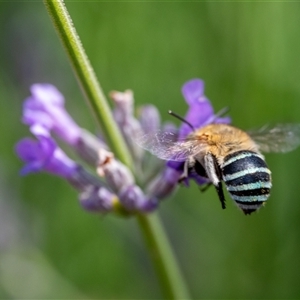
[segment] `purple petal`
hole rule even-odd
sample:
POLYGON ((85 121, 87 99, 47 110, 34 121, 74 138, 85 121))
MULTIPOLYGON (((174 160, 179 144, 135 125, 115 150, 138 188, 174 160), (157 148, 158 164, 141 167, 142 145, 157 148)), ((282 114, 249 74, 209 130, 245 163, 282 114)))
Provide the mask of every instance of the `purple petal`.
POLYGON ((209 183, 210 181, 209 179, 198 175, 197 173, 191 173, 188 178, 188 179, 192 179, 199 185, 201 185, 209 183))
POLYGON ((34 84, 31 88, 32 96, 28 97, 23 106, 23 122, 31 126, 35 124, 39 124, 50 130, 52 130, 65 141, 71 145, 75 144, 80 136, 80 129, 67 112, 64 107, 64 99, 61 93, 53 86, 49 84, 34 84))
POLYGON ((69 159, 50 137, 40 135, 37 140, 26 138, 22 140, 16 145, 15 149, 18 155, 26 164, 21 171, 22 176, 32 172, 45 171, 67 178, 73 175, 77 167, 76 163, 69 159))
MULTIPOLYGON (((185 118, 195 129, 202 127, 206 123, 208 119, 212 117, 214 113, 213 108, 210 102, 204 95, 204 84, 202 80, 198 79, 194 79, 183 85, 182 92, 189 107, 188 111, 185 118)), ((186 124, 182 124, 180 128, 179 135, 180 138, 183 138, 192 132, 192 128, 191 128, 186 124)))
POLYGON ((192 105, 197 102, 205 101, 206 99, 204 95, 204 83, 202 80, 198 79, 192 79, 184 84, 182 88, 182 92, 185 99, 188 104, 188 105, 192 105))
POLYGON ((168 161, 166 165, 171 168, 181 173, 183 172, 184 166, 184 162, 170 161, 168 161))
POLYGON ((60 93, 56 87, 50 84, 33 84, 31 87, 31 92, 34 97, 39 99, 46 104, 51 103, 51 105, 64 107, 64 98, 61 93, 60 93))
POLYGON ((31 172, 37 172, 42 170, 47 159, 49 157, 53 154, 55 148, 52 143, 48 143, 43 140, 39 142, 30 138, 26 138, 17 143, 15 149, 18 155, 23 161, 27 163, 21 171, 21 175, 25 175, 31 172))

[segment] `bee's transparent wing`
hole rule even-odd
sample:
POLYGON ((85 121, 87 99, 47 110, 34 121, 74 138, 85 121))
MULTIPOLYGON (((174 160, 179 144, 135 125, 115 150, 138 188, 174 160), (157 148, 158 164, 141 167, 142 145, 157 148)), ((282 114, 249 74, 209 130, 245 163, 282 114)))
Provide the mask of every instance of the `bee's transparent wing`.
POLYGON ((248 132, 252 139, 258 144, 259 148, 262 152, 285 152, 292 151, 300 145, 300 124, 278 124, 272 127, 270 126, 266 126, 256 131, 248 132))
POLYGON ((203 148, 205 146, 197 140, 190 138, 180 141, 177 140, 177 134, 171 132, 167 132, 159 131, 152 133, 142 135, 136 139, 136 143, 140 146, 159 158, 165 160, 181 161, 185 161, 188 157, 193 156, 200 152, 203 148))

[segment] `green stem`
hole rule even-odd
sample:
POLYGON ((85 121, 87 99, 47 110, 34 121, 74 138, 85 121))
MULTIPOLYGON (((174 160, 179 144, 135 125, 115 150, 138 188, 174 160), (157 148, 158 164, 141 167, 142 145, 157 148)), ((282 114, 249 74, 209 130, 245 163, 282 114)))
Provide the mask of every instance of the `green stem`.
POLYGON ((132 160, 123 138, 114 120, 107 101, 85 52, 78 35, 73 24, 70 16, 62 0, 44 0, 45 5, 71 62, 74 71, 86 99, 90 106, 92 111, 100 125, 107 142, 110 146, 113 153, 115 153, 116 157, 132 170, 133 166, 132 160))
POLYGON ((139 215, 138 220, 142 231, 144 235, 145 241, 150 252, 159 280, 162 289, 164 293, 165 299, 189 299, 189 295, 184 281, 174 255, 157 214, 150 214, 146 215, 139 215))
MULTIPOLYGON (((101 126, 107 142, 120 161, 132 169, 132 160, 123 138, 116 124, 113 119, 109 106, 83 48, 68 12, 62 0, 44 0, 44 3, 52 20, 70 60, 79 83, 87 100, 91 107, 93 112, 101 126)), ((138 220, 148 248, 150 252, 162 289, 167 299, 187 299, 188 295, 174 255, 159 219, 154 213, 150 215, 138 215, 138 220)))

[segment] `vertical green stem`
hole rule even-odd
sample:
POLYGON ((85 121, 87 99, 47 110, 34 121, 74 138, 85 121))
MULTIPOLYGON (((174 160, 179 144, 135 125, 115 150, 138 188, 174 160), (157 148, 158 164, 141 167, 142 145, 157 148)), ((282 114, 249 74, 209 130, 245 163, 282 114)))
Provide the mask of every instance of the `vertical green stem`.
MULTIPOLYGON (((101 126, 106 139, 112 150, 121 161, 132 169, 132 160, 123 138, 119 131, 117 126, 113 119, 112 115, 104 95, 86 55, 68 12, 62 0, 44 0, 44 3, 61 39, 65 49, 68 55, 79 83, 92 110, 101 126)), ((138 215, 139 224, 149 250, 163 291, 167 299, 188 299, 188 294, 174 255, 159 219, 154 213, 150 215, 138 215)))
POLYGON ((104 94, 97 79, 93 69, 88 59, 78 35, 73 24, 70 16, 62 0, 44 0, 45 5, 65 49, 68 55, 74 71, 79 83, 92 111, 100 125, 107 142, 110 145, 111 149, 120 160, 131 169, 133 169, 132 160, 123 138, 114 120, 110 109, 104 94))
POLYGON ((145 241, 150 252, 153 262, 162 290, 164 293, 165 299, 189 299, 189 294, 186 287, 185 282, 182 276, 173 252, 161 223, 157 215, 155 214, 150 214, 146 215, 142 215, 138 216, 138 220, 145 239, 145 241))

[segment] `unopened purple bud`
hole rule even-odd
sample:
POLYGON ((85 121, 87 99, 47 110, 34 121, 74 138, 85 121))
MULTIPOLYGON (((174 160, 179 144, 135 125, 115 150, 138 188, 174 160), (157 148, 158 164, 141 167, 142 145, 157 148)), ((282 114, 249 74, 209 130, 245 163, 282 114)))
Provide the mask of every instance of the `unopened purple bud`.
POLYGON ((119 196, 120 201, 125 208, 130 211, 132 211, 139 210, 144 204, 145 206, 146 198, 143 192, 138 186, 134 185, 130 185, 125 187, 120 191, 119 196))
POLYGON ((134 183, 134 179, 131 173, 127 167, 115 159, 114 158, 112 153, 107 151, 103 149, 99 149, 99 161, 97 169, 97 173, 102 177, 105 177, 107 183, 115 193, 119 194, 120 191, 125 187, 130 185, 134 183))
POLYGON ((92 186, 97 187, 106 187, 106 186, 105 182, 101 180, 98 176, 96 176, 83 167, 79 165, 78 164, 76 170, 72 173, 70 177, 67 178, 68 182, 76 189, 81 192, 85 191, 88 187, 92 186))
POLYGON ((144 152, 142 148, 138 147, 135 141, 143 132, 140 124, 138 120, 134 117, 133 112, 133 106, 134 100, 132 91, 128 90, 123 93, 114 91, 110 93, 110 96, 115 103, 115 107, 113 112, 114 118, 118 125, 132 154, 133 158, 139 163, 141 159, 144 152))
POLYGON ((137 138, 141 136, 142 132, 142 130, 140 124, 136 119, 132 118, 128 119, 127 118, 127 122, 123 124, 120 128, 123 135, 132 155, 136 162, 138 163, 141 161, 144 151, 141 147, 139 147, 136 143, 137 138))
POLYGON ((146 105, 139 108, 139 120, 144 133, 149 133, 158 131, 160 127, 160 115, 158 109, 153 105, 146 105))
POLYGON ((144 212, 151 212, 157 209, 157 208, 159 204, 159 200, 157 198, 153 197, 146 197, 145 201, 144 202, 141 206, 140 204, 139 211, 144 212))
POLYGON ((162 199, 172 194, 176 187, 180 178, 181 173, 172 168, 166 167, 162 173, 158 175, 157 176, 147 187, 146 190, 147 194, 152 196, 158 199, 162 199))
POLYGON ((114 117, 117 123, 120 124, 124 123, 127 119, 133 115, 133 104, 134 102, 133 93, 131 90, 127 90, 124 92, 112 91, 110 94, 111 99, 114 101, 115 105, 114 113, 114 117))
POLYGON ((98 153, 99 149, 108 149, 107 145, 99 138, 92 134, 88 131, 83 129, 81 129, 80 136, 75 145, 74 144, 74 149, 75 149, 77 153, 84 161, 93 166, 97 166, 96 165, 98 161, 98 153))
POLYGON ((109 185, 114 191, 119 192, 125 186, 127 186, 133 183, 134 181, 133 177, 131 173, 127 167, 120 163, 115 160, 112 163, 108 164, 104 171, 105 175, 106 181, 109 185))
POLYGON ((61 138, 68 143, 72 145, 76 142, 80 135, 80 129, 64 108, 64 99, 62 94, 51 84, 35 84, 31 86, 31 91, 32 95, 24 101, 23 110, 23 122, 30 126, 37 124, 41 125, 54 132, 61 138))
POLYGON ((89 211, 96 212, 107 212, 112 210, 113 209, 113 205, 117 198, 114 194, 104 187, 98 187, 90 185, 80 194, 79 200, 83 208, 89 211))

